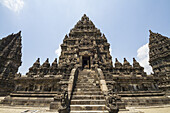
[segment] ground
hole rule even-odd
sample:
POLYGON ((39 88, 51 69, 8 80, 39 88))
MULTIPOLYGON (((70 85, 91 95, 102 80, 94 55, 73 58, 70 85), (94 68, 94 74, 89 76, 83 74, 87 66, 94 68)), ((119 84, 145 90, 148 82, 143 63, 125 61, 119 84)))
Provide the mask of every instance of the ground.
MULTIPOLYGON (((49 111, 49 107, 29 107, 13 106, 4 106, 0 105, 0 113, 57 113, 55 112, 49 111)), ((145 107, 127 107, 128 111, 121 111, 118 113, 170 113, 170 105, 165 105, 163 106, 155 106, 149 107, 151 106, 145 107)), ((0 97, 0 102, 3 98, 5 97, 0 97)))

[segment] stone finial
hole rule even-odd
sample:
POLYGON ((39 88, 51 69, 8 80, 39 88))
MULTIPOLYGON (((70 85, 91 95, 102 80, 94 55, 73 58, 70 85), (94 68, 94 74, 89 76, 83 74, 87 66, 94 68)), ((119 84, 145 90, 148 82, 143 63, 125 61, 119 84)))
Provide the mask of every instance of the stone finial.
POLYGON ((133 58, 133 62, 137 62, 135 58, 133 58))
POLYGON ((49 58, 47 58, 45 62, 49 62, 49 58))
POLYGON ((35 62, 32 67, 29 68, 29 72, 27 73, 25 74, 29 76, 30 76, 38 74, 40 66, 40 58, 38 58, 35 62))
POLYGON ((131 67, 130 63, 125 59, 127 58, 124 58, 124 61, 123 66, 126 67, 131 67))
POLYGON ((139 63, 137 62, 135 58, 133 58, 133 67, 141 67, 139 63))
POLYGON ((84 14, 81 19, 82 21, 87 20, 88 22, 89 18, 85 15, 87 14, 84 14))
POLYGON ((153 33, 150 29, 149 31, 151 35, 153 33))
POLYGON ((134 57, 133 60, 133 67, 137 68, 135 67, 141 68, 140 63, 139 65, 139 61, 138 63, 134 57))
POLYGON ((20 29, 19 34, 21 34, 21 30, 20 29))
POLYGON ((40 58, 39 58, 35 61, 38 62, 40 63, 40 58))
POLYGON ((102 38, 105 39, 106 39, 105 35, 103 33, 102 38))
POLYGON ((33 65, 33 67, 35 67, 39 68, 40 64, 40 59, 39 57, 33 65))
POLYGON ((50 67, 49 58, 45 59, 47 60, 42 64, 42 67, 46 67, 49 68, 50 67))
POLYGON ((42 65, 40 69, 40 72, 38 74, 42 77, 45 75, 47 75, 50 69, 50 67, 49 58, 46 59, 46 60, 42 65))
POLYGON ((58 63, 57 62, 57 58, 55 58, 54 62, 58 63))
POLYGON ((115 62, 119 62, 117 58, 115 58, 115 62))
POLYGON ((57 67, 57 59, 56 57, 53 63, 52 62, 52 67, 57 67))
POLYGON ((138 63, 134 57, 133 59, 133 65, 134 73, 138 75, 146 75, 145 71, 144 73, 144 68, 140 66, 139 61, 138 63))
POLYGON ((20 31, 16 34, 20 36, 21 35, 21 31, 20 31))
POLYGON ((127 62, 126 58, 124 58, 124 62, 127 62))
POLYGON ((64 40, 68 38, 67 34, 66 33, 64 40))
POLYGON ((119 59, 115 58, 115 65, 116 69, 118 66, 119 68, 123 66, 122 65, 118 60, 119 59))

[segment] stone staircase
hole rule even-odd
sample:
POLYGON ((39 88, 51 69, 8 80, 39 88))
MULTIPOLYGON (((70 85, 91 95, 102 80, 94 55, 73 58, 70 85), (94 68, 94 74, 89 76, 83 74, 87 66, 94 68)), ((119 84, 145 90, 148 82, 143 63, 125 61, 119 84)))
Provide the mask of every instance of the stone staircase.
POLYGON ((73 113, 109 113, 107 109, 106 108, 106 103, 104 95, 103 95, 99 85, 99 80, 98 82, 97 75, 96 76, 95 71, 87 70, 88 69, 81 71, 80 70, 78 77, 74 90, 71 102, 70 108, 70 112, 73 113))

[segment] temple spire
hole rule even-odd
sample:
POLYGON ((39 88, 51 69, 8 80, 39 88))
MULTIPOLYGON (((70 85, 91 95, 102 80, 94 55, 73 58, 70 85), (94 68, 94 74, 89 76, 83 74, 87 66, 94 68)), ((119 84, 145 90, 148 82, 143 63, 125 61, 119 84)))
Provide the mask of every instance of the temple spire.
POLYGON ((127 58, 124 58, 124 61, 123 66, 126 67, 131 67, 130 63, 125 59, 127 58))
POLYGON ((119 59, 115 58, 115 67, 118 68, 122 67, 122 64, 117 60, 119 59))

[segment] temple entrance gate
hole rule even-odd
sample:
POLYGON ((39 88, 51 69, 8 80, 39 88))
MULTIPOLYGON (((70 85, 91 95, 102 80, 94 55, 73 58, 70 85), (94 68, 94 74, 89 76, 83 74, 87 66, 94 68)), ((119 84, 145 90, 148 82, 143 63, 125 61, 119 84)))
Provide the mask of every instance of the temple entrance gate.
POLYGON ((83 69, 90 69, 91 68, 90 65, 90 56, 83 56, 82 61, 82 65, 83 69))

